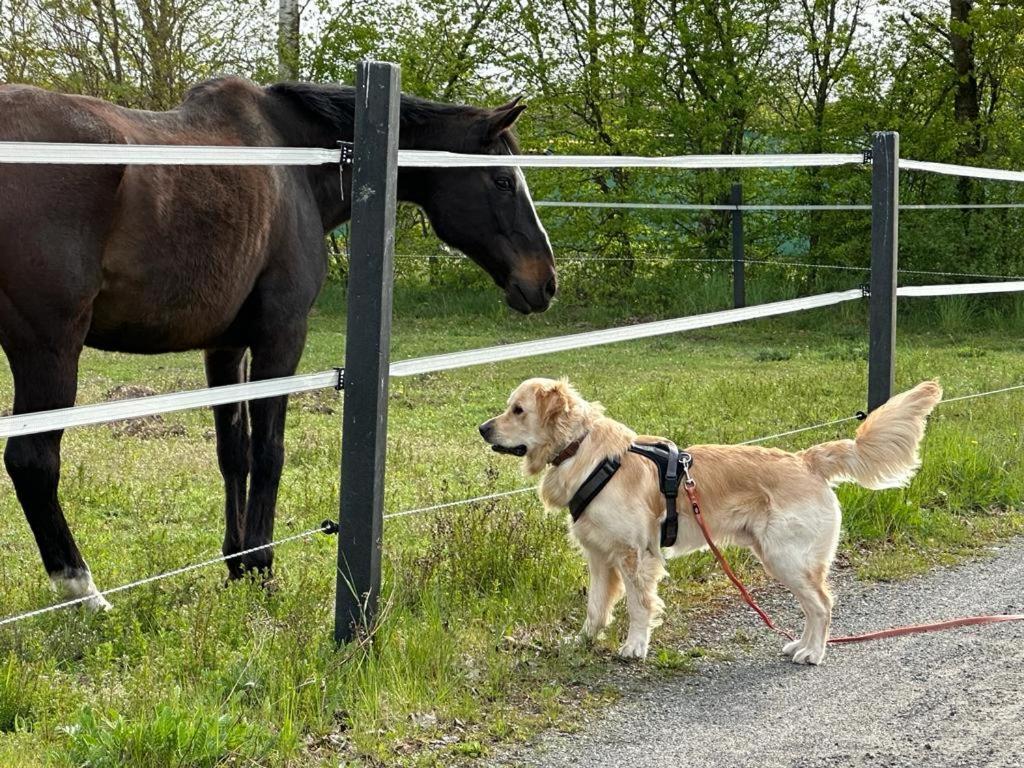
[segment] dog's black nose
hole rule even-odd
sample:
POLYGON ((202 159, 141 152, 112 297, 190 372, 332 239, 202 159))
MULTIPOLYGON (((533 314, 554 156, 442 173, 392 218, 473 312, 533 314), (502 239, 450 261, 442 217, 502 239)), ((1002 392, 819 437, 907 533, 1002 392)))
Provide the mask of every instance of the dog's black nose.
POLYGON ((489 420, 479 426, 479 431, 481 435, 485 440, 489 437, 493 430, 493 426, 492 421, 489 420))

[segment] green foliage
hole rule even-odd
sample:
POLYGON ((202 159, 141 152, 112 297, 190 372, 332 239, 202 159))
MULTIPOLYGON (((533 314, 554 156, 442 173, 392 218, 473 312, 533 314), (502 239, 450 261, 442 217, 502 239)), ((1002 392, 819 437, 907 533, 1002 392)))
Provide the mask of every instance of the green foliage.
POLYGON ((33 721, 35 700, 39 687, 39 680, 33 672, 21 663, 15 653, 11 652, 0 666, 0 733, 9 732, 29 727, 33 721))

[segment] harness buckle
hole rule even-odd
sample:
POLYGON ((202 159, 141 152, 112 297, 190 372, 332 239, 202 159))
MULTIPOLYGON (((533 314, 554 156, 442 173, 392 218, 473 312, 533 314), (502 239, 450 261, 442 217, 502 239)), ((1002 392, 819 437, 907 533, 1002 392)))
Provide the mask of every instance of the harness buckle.
POLYGON ((683 472, 685 480, 684 483, 687 488, 693 488, 696 484, 690 474, 689 470, 692 463, 692 456, 688 453, 682 452, 680 456, 683 472))

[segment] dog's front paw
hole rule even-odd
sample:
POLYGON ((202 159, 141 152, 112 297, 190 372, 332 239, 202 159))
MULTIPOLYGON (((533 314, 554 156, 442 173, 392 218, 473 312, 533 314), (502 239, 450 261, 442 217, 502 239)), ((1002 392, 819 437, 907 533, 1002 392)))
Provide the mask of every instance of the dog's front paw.
POLYGON ((792 659, 794 663, 801 664, 817 665, 821 663, 825 655, 825 651, 824 647, 818 648, 813 648, 805 647, 797 650, 793 655, 792 659))
POLYGON ((783 649, 783 654, 791 658, 803 647, 802 640, 798 638, 784 645, 783 649))
POLYGON ((648 640, 645 638, 627 638, 626 642, 622 644, 618 650, 618 654, 621 658, 628 659, 645 659, 648 651, 648 640))
POLYGON ((584 622, 580 631, 580 637, 584 640, 589 641, 598 639, 605 629, 605 626, 592 621, 588 618, 584 622))

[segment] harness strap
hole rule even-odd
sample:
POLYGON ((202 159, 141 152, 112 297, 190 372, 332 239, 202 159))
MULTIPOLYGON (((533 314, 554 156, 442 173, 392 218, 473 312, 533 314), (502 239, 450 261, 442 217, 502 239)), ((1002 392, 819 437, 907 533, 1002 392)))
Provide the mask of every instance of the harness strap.
POLYGON ((661 547, 670 547, 675 544, 678 534, 678 522, 677 499, 682 476, 687 475, 692 462, 690 454, 680 451, 672 441, 665 440, 654 444, 633 443, 628 450, 654 462, 658 468, 660 480, 660 489, 666 500, 666 516, 661 529, 661 547))
POLYGON ((568 507, 574 523, 576 522, 592 501, 612 478, 620 467, 621 463, 618 458, 606 457, 587 478, 569 501, 568 507))
MULTIPOLYGON (((679 450, 673 442, 667 440, 652 444, 634 443, 630 445, 629 450, 655 463, 659 473, 661 493, 665 496, 666 516, 661 527, 660 547, 672 547, 678 538, 678 520, 677 499, 683 476, 689 477, 689 469, 692 464, 692 457, 687 453, 679 450)), ((568 506, 574 523, 579 519, 593 500, 611 479, 621 466, 620 459, 608 457, 603 460, 584 481, 570 500, 568 506)))

